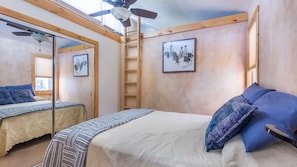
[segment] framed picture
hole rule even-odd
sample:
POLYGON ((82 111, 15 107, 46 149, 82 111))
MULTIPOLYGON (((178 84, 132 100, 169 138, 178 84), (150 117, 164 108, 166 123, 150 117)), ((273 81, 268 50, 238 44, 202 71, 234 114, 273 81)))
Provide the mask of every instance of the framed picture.
POLYGON ((80 54, 82 55, 77 55, 73 56, 73 76, 75 77, 79 77, 88 76, 89 74, 89 69, 88 54, 80 54))
POLYGON ((196 55, 195 57, 196 51, 196 38, 189 38, 191 39, 186 39, 178 40, 167 42, 163 42, 163 51, 162 49, 163 55, 162 57, 163 61, 163 73, 178 72, 194 72, 196 69, 196 55))

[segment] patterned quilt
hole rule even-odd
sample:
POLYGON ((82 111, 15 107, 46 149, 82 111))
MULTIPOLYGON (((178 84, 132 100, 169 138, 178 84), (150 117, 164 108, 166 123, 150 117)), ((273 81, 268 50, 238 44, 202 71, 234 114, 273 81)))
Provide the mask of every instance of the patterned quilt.
POLYGON ((84 167, 86 164, 86 158, 88 146, 94 136, 104 131, 117 126, 138 118, 150 113, 154 111, 153 109, 131 109, 115 113, 110 114, 94 119, 87 121, 63 130, 59 132, 54 136, 49 145, 46 152, 43 163, 43 167, 67 167, 65 166, 74 167, 84 167))

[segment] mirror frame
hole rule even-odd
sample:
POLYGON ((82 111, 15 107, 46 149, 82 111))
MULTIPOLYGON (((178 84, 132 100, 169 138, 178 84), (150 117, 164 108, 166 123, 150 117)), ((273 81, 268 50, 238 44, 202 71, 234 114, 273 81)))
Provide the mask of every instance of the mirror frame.
POLYGON ((99 91, 99 42, 72 32, 62 28, 53 25, 34 18, 20 13, 10 9, 0 6, 0 14, 22 21, 41 27, 63 35, 68 36, 75 39, 94 45, 94 118, 98 117, 99 115, 99 95, 98 97, 99 91))

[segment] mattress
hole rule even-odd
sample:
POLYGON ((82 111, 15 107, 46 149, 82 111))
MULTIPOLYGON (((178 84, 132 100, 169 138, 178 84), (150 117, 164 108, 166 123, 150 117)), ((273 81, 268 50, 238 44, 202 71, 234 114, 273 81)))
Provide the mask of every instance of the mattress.
POLYGON ((246 154, 241 136, 237 135, 227 142, 222 150, 216 150, 208 152, 205 151, 205 131, 212 116, 203 115, 156 111, 152 113, 122 125, 101 133, 94 137, 89 145, 88 150, 86 167, 131 167, 149 166, 164 167, 210 167, 236 167, 240 166, 251 167, 262 167, 297 166, 297 149, 286 143, 282 142, 273 145, 264 149, 246 154))

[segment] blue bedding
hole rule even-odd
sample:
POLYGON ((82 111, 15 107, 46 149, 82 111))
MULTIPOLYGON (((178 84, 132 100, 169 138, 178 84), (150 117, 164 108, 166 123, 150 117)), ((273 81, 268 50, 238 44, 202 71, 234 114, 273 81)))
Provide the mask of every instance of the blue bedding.
POLYGON ((67 166, 80 167, 84 167, 86 164, 86 158, 88 146, 92 139, 99 133, 138 118, 150 113, 155 110, 149 109, 131 109, 115 113, 110 114, 94 119, 84 122, 66 129, 62 130, 55 135, 51 141, 47 149, 43 164, 44 167, 62 167, 67 166))

